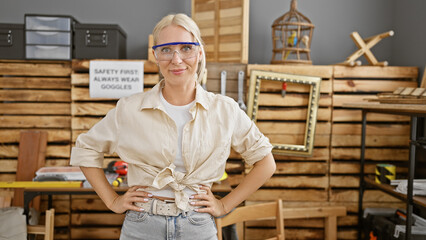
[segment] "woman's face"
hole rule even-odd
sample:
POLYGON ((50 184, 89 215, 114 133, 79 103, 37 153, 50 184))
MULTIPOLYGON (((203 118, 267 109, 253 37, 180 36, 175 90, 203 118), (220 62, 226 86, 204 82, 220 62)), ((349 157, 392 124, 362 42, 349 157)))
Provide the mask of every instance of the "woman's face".
MULTIPOLYGON (((193 84, 194 82, 199 60, 201 57, 201 51, 199 47, 197 47, 197 53, 193 56, 182 60, 182 56, 177 51, 184 51, 180 45, 170 45, 168 51, 175 51, 171 59, 169 60, 162 60, 158 57, 156 58, 159 65, 160 70, 166 81, 170 84, 193 84)), ((194 42, 194 38, 192 34, 183 28, 179 26, 173 25, 169 25, 162 30, 159 34, 157 41, 157 45, 178 42, 194 42)))

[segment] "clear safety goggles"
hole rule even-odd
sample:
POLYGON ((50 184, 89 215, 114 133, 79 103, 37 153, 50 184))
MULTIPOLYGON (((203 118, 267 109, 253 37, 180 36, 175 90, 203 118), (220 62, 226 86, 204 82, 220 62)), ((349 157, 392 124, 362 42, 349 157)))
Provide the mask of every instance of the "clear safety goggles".
POLYGON ((173 57, 175 52, 177 52, 182 60, 190 58, 196 57, 199 51, 199 46, 201 45, 197 42, 169 42, 171 43, 167 43, 153 46, 154 53, 157 60, 162 61, 170 61, 173 57))

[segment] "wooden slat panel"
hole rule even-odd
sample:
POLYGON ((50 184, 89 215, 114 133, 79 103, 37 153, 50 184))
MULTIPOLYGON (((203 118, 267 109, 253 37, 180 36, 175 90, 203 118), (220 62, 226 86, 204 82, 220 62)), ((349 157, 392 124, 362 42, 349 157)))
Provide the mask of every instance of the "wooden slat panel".
POLYGON ((122 224, 124 220, 125 214, 105 213, 74 213, 76 214, 72 214, 71 221, 72 225, 114 225, 118 226, 122 224))
POLYGON ((277 167, 275 173, 276 174, 326 174, 328 171, 328 163, 310 162, 301 163, 297 162, 276 162, 277 167))
POLYGON ((70 102, 70 91, 48 90, 0 90, 0 101, 29 101, 52 102, 70 102))
MULTIPOLYGON (((304 141, 305 135, 303 134, 281 134, 265 133, 265 136, 269 138, 271 143, 282 144, 289 144, 304 145, 304 141)), ((330 135, 328 134, 316 134, 314 137, 314 147, 326 147, 330 146, 330 135)))
POLYGON ((418 67, 405 67, 389 66, 385 67, 367 66, 348 67, 344 66, 334 66, 334 78, 356 78, 354 77, 364 78, 412 78, 416 79, 418 75, 418 67))
POLYGON ((321 176, 317 177, 311 176, 273 176, 273 177, 269 179, 266 183, 263 184, 263 187, 268 187, 293 188, 328 188, 328 176, 321 176))
MULTIPOLYGON (((275 109, 259 109, 257 115, 257 120, 289 120, 287 121, 293 120, 302 121, 307 119, 307 109, 305 108, 277 108, 275 109)), ((331 109, 329 108, 319 108, 317 114, 317 121, 330 121, 331 119, 331 109)))
MULTIPOLYGON (((306 161, 328 161, 330 158, 330 149, 328 148, 320 148, 316 147, 313 149, 313 153, 311 157, 299 157, 282 155, 274 154, 275 161, 276 160, 287 160, 306 161)), ((315 143, 317 142, 315 139, 315 143)))
POLYGON ((81 228, 71 228, 71 238, 74 239, 105 239, 106 237, 109 239, 119 239, 121 227, 109 227, 111 228, 103 227, 99 227, 93 228, 87 227, 83 227, 81 228))
MULTIPOLYGON (((401 136, 380 136, 374 135, 372 136, 366 136, 365 140, 367 147, 389 147, 408 146, 409 142, 409 135, 401 136)), ((361 147, 361 135, 332 135, 332 146, 337 147, 361 147)))
POLYGON ((91 117, 73 117, 72 120, 72 129, 75 130, 85 130, 89 129, 99 121, 103 118, 101 117, 97 118, 91 117))
POLYGON ((4 114, 27 115, 70 115, 71 111, 71 104, 67 103, 0 103, 0 114, 4 114))
MULTIPOLYGON (((63 158, 69 158, 70 156, 70 149, 71 149, 70 145, 63 145, 65 146, 59 145, 48 145, 46 149, 46 157, 63 158)), ((19 150, 18 146, 14 145, 0 145, 0 157, 9 158, 14 158, 18 157, 19 151, 19 150)))
MULTIPOLYGON (((305 123, 289 122, 257 122, 256 125, 258 126, 262 133, 267 134, 304 134, 305 132, 305 123)), ((318 122, 316 125, 316 134, 329 134, 331 129, 331 124, 329 123, 318 122)))
POLYGON ((20 62, 12 61, 6 62, 0 62, 0 75, 4 75, 27 76, 70 76, 71 73, 70 62, 62 62, 58 61, 54 62, 47 62, 43 63, 40 61, 24 61, 20 62))
POLYGON ((377 96, 375 95, 340 95, 334 94, 333 97, 333 106, 336 107, 342 107, 344 103, 364 102, 363 101, 365 102, 365 99, 377 99, 377 96))
MULTIPOLYGON (((333 122, 353 122, 357 121, 358 122, 362 121, 362 111, 360 110, 335 109, 334 109, 333 112, 333 122)), ((389 114, 373 113, 368 113, 367 116, 367 122, 409 122, 411 117, 407 116, 389 114)))
POLYGON ((399 87, 410 87, 417 88, 417 81, 401 81, 393 80, 395 81, 383 80, 334 80, 333 87, 335 92, 392 92, 399 87))
MULTIPOLYGON (((409 153, 408 149, 381 149, 383 148, 377 149, 369 148, 365 150, 365 160, 386 161, 407 161, 408 157, 409 157, 409 153)), ((331 148, 331 157, 334 159, 350 160, 353 159, 360 159, 360 148, 331 148)))
POLYGON ((5 128, 71 128, 71 117, 67 116, 0 116, 0 127, 5 128))
MULTIPOLYGON (((48 134, 48 142, 66 142, 70 141, 71 137, 71 134, 69 130, 55 129, 36 129, 42 131, 46 131, 48 134)), ((18 143, 20 135, 21 129, 0 129, 0 143, 18 143)), ((34 129, 26 129, 29 130, 36 130, 34 129)))
MULTIPOLYGON (((410 133, 410 126, 401 124, 366 124, 366 135, 369 136, 377 135, 382 136, 408 136, 410 133)), ((361 128, 362 128, 361 124, 339 123, 334 123, 332 127, 332 131, 333 135, 361 135, 361 128)))
POLYGON ((106 115, 108 111, 115 107, 116 103, 87 103, 89 102, 81 103, 76 102, 72 104, 72 114, 73 116, 92 115, 96 116, 97 115, 106 115))
POLYGON ((0 80, 0 88, 23 88, 44 89, 70 89, 71 87, 69 78, 60 78, 30 77, 2 77, 0 80))
MULTIPOLYGON (((330 201, 337 202, 357 202, 358 200, 358 190, 331 190, 330 193, 330 201)), ((366 190, 364 193, 364 202, 399 202, 401 201, 379 190, 366 190)))

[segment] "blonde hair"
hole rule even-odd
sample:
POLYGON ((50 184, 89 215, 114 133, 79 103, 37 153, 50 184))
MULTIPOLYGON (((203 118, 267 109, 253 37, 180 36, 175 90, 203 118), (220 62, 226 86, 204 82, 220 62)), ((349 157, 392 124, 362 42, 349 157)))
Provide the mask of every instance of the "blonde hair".
POLYGON ((161 31, 166 27, 170 25, 174 25, 182 27, 193 35, 195 41, 199 43, 202 53, 201 60, 198 64, 197 75, 197 82, 201 82, 205 71, 206 65, 206 60, 205 56, 204 45, 201 38, 201 34, 199 28, 192 18, 191 18, 185 14, 180 13, 178 14, 171 14, 164 17, 158 22, 154 28, 152 33, 153 35, 154 45, 157 45, 158 38, 161 31))

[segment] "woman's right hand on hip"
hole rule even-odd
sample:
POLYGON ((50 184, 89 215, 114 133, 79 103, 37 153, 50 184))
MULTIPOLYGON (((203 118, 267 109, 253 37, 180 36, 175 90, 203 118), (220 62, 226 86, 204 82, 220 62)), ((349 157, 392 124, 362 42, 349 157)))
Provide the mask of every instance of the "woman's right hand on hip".
POLYGON ((142 209, 134 205, 134 202, 139 202, 143 203, 148 201, 150 199, 147 199, 153 196, 150 193, 143 191, 137 189, 143 189, 147 187, 143 186, 133 186, 128 189, 128 190, 124 195, 120 195, 115 198, 111 205, 112 206, 108 206, 113 212, 118 213, 122 213, 128 210, 139 211, 144 211, 144 209, 142 209))

